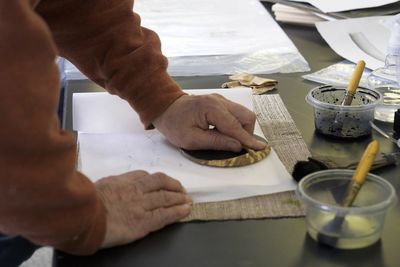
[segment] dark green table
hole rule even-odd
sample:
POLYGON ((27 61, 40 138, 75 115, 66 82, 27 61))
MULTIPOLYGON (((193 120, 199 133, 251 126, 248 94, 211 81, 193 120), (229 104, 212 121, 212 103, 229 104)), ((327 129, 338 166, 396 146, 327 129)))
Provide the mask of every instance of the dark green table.
MULTIPOLYGON (((347 266, 396 267, 400 266, 400 204, 397 205, 388 212, 382 238, 379 242, 365 249, 349 251, 340 251, 320 246, 306 235, 304 218, 274 219, 183 223, 169 226, 162 230, 151 234, 145 238, 129 245, 101 251, 90 257, 78 257, 56 252, 54 262, 56 267, 83 266, 109 267, 136 266, 189 266, 193 267, 216 266, 255 266, 290 267, 303 266, 334 267, 347 266)), ((311 151, 326 154, 346 156, 350 158, 359 157, 372 137, 381 141, 381 152, 394 152, 398 148, 374 133, 371 138, 349 142, 330 140, 320 136, 314 132, 312 109, 304 100, 306 93, 317 84, 305 81, 300 77, 305 73, 282 74, 266 75, 279 81, 278 91, 274 93, 279 93, 302 134, 305 141, 311 151)), ((281 25, 309 63, 313 72, 343 59, 334 53, 313 28, 309 28, 281 25)), ((229 79, 226 75, 215 77, 176 77, 176 81, 184 88, 216 88, 229 79)), ((66 108, 65 127, 71 130, 71 97, 73 92, 85 92, 103 90, 88 81, 76 81, 67 83, 66 92, 66 108)), ((399 193, 400 186, 400 165, 375 172, 390 181, 399 193)), ((381 125, 387 129, 391 125, 381 125)))

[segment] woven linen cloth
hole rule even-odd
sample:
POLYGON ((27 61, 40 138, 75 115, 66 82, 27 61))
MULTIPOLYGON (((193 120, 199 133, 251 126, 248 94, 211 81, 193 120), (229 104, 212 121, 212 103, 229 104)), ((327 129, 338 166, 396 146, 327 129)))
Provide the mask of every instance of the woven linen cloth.
MULTIPOLYGON (((252 219, 271 218, 296 217, 304 216, 304 209, 299 201, 296 197, 294 191, 284 192, 227 201, 200 203, 193 204, 193 208, 191 214, 181 221, 190 221, 199 220, 203 221, 218 220, 252 219)), ((291 173, 296 162, 300 160, 306 160, 311 155, 299 131, 279 95, 275 94, 271 95, 253 95, 253 102, 258 121, 266 138, 277 154, 289 173, 291 173)))

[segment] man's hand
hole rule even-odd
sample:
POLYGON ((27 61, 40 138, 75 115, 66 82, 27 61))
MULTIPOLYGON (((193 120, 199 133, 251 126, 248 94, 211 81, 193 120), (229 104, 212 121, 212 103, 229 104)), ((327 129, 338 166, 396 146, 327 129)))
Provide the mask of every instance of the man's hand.
POLYGON ((195 96, 185 95, 179 98, 160 116, 152 123, 158 130, 164 134, 171 143, 179 147, 187 149, 211 149, 220 150, 239 151, 245 146, 257 150, 263 149, 266 145, 253 137, 253 132, 256 119, 255 114, 246 108, 227 99, 217 94, 195 96), (215 126, 211 130, 210 126, 215 126))
POLYGON ((173 179, 162 173, 149 174, 144 171, 134 171, 122 175, 106 177, 96 182, 96 185, 99 195, 103 202, 107 211, 107 228, 104 243, 103 241, 102 248, 125 244, 143 237, 149 233, 160 229, 167 225, 177 221, 185 217, 190 213, 192 199, 187 195, 185 190, 177 180, 173 179))

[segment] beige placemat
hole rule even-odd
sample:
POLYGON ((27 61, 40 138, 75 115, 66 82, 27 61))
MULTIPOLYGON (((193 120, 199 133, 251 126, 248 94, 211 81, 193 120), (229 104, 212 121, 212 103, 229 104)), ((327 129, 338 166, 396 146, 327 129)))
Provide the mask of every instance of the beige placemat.
MULTIPOLYGON (((182 221, 204 220, 202 221, 215 220, 253 219, 260 218, 271 218, 294 217, 304 216, 304 210, 301 204, 296 197, 294 191, 285 192, 228 201, 202 203, 194 204, 191 214, 182 221)), ((273 95, 254 95, 253 100, 254 106, 258 121, 262 129, 265 136, 289 172, 292 172, 294 164, 300 160, 305 160, 311 155, 301 135, 279 95, 275 94, 273 95)))

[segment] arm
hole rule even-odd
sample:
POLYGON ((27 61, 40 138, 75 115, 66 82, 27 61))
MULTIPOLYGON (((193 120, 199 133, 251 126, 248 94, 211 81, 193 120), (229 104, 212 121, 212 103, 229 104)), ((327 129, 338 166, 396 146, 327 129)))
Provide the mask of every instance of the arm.
POLYGON ((132 12, 133 0, 112 1, 108 0, 87 0, 83 1, 73 0, 42 0, 37 9, 49 25, 61 55, 67 58, 91 79, 112 93, 118 95, 129 102, 134 109, 138 112, 143 123, 147 127, 178 98, 184 94, 166 72, 167 64, 166 58, 161 54, 159 37, 153 32, 140 26, 140 17, 132 12))
POLYGON ((0 0, 0 185, 0 232, 7 235, 20 235, 37 244, 46 245, 74 254, 90 254, 100 248, 123 244, 133 241, 184 217, 190 212, 190 199, 179 182, 163 174, 151 174, 141 171, 133 172, 106 178, 94 184, 75 170, 76 153, 74 137, 60 129, 56 113, 59 94, 58 70, 55 63, 56 49, 49 30, 44 22, 34 11, 26 0, 0 0))
POLYGON ((116 94, 128 101, 139 114, 144 125, 148 127, 153 123, 174 145, 190 149, 216 149, 241 150, 242 145, 261 150, 265 145, 260 143, 252 136, 255 120, 255 114, 220 97, 213 96, 207 97, 180 97, 185 95, 166 72, 167 60, 161 53, 159 39, 155 33, 140 26, 140 17, 132 12, 133 0, 121 0, 117 1, 103 0, 88 0, 84 1, 70 0, 57 1, 53 0, 43 0, 38 7, 39 11, 49 24, 61 53, 75 64, 83 72, 90 78, 111 92, 116 94), (208 124, 214 124, 219 131, 208 131, 208 124))
POLYGON ((50 245, 71 253, 85 254, 94 252, 102 243, 105 231, 105 210, 94 186, 87 178, 75 171, 75 141, 72 135, 61 130, 56 116, 59 94, 58 68, 55 63, 56 49, 49 30, 40 17, 36 15, 27 0, 0 0, 0 162, 0 232, 9 235, 21 235, 38 244, 50 245))

